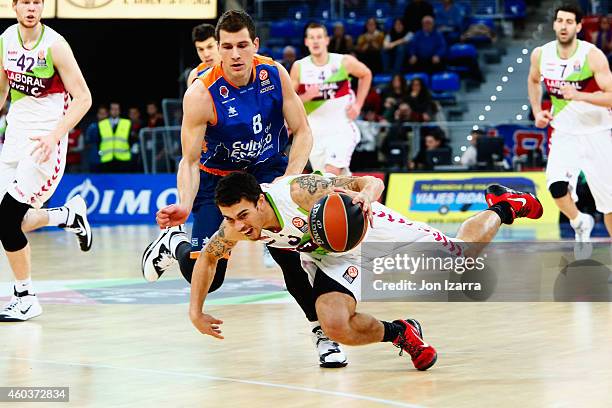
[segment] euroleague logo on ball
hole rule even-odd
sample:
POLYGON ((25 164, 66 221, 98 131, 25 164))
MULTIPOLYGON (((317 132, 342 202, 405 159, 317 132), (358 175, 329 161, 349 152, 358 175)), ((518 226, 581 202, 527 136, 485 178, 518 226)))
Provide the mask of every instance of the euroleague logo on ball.
POLYGON ((300 229, 305 226, 306 221, 299 217, 294 217, 292 221, 292 223, 296 228, 300 229))
POLYGON ((358 271, 357 267, 353 266, 350 266, 346 271, 347 274, 352 278, 356 278, 358 275, 358 271))
POLYGON ((227 98, 229 94, 229 91, 227 87, 225 86, 221 86, 219 89, 220 94, 223 98, 227 98))
POLYGON ((259 73, 259 79, 262 81, 266 81, 264 80, 268 79, 268 71, 264 69, 262 69, 259 73))

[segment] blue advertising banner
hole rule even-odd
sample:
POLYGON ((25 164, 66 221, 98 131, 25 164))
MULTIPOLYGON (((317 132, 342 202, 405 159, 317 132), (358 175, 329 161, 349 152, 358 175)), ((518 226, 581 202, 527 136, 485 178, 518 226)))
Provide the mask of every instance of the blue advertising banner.
POLYGON ((157 210, 178 201, 178 196, 176 186, 176 175, 172 174, 147 175, 143 174, 81 174, 77 175, 65 174, 49 203, 49 207, 61 206, 68 200, 78 194, 84 198, 88 206, 88 218, 91 224, 124 224, 155 223, 155 214, 157 210))
POLYGON ((505 153, 511 164, 513 157, 525 155, 531 150, 541 151, 542 155, 546 157, 548 149, 546 138, 547 133, 546 129, 540 129, 530 126, 526 126, 510 124, 506 125, 498 125, 495 129, 498 136, 503 138, 505 146, 509 149, 505 153))

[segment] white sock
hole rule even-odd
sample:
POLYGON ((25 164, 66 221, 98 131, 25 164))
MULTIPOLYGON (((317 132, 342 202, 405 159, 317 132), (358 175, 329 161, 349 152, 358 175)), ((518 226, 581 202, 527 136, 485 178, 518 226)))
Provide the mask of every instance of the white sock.
POLYGON ((29 278, 25 280, 15 280, 15 288, 16 292, 21 293, 27 291, 32 294, 32 282, 31 278, 29 278))
POLYGON ((170 246, 170 250, 174 258, 175 257, 176 259, 176 250, 179 244, 183 242, 185 242, 189 243, 189 240, 186 233, 181 233, 179 234, 175 234, 175 235, 171 237, 169 244, 170 246))
POLYGON ((570 225, 573 227, 577 226, 579 224, 580 220, 584 214, 582 212, 578 212, 578 214, 575 218, 570 220, 570 225))
POLYGON ((48 222, 47 226, 56 226, 63 225, 67 224, 68 220, 68 216, 69 210, 65 207, 59 207, 46 210, 48 215, 48 222))

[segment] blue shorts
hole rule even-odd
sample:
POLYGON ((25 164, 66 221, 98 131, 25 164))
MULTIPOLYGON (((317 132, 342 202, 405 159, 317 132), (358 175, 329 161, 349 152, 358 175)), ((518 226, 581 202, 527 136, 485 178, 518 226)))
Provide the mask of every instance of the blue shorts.
MULTIPOLYGON (((194 201, 192 212, 194 220, 192 231, 192 237, 191 242, 193 251, 199 251, 213 234, 217 231, 223 219, 219 210, 214 201, 214 194, 218 181, 223 177, 200 171, 200 183, 198 192, 194 201)), ((284 174, 288 163, 288 158, 283 155, 278 155, 267 160, 252 167, 243 170, 255 176, 259 183, 270 183, 276 178, 284 174)))

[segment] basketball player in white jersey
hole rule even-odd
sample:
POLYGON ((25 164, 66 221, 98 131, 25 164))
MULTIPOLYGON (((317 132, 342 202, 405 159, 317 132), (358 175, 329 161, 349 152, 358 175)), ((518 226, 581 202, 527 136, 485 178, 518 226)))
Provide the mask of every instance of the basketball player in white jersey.
POLYGON ((66 162, 67 134, 81 119, 91 106, 91 95, 71 50, 65 40, 56 32, 40 22, 44 4, 43 0, 13 0, 13 8, 16 13, 17 23, 5 30, 0 37, 1 58, 0 83, 0 105, 4 104, 10 91, 11 104, 8 112, 5 143, 0 158, 0 211, 3 221, 0 238, 16 280, 12 299, 0 313, 0 321, 24 321, 41 314, 42 309, 32 290, 31 279, 31 250, 24 233, 47 225, 63 227, 76 233, 83 251, 91 247, 91 232, 87 222, 85 201, 79 197, 68 202, 66 206, 49 210, 41 210, 42 204, 50 198, 62 177, 66 162))
POLYGON ((221 61, 221 59, 218 48, 218 43, 215 36, 215 28, 213 25, 204 23, 197 26, 192 30, 192 40, 197 53, 200 60, 200 64, 190 72, 187 81, 187 87, 189 87, 207 68, 217 64, 221 61))
POLYGON ((612 235, 612 175, 610 162, 612 158, 612 77, 606 56, 593 44, 576 39, 581 27, 582 14, 578 6, 559 6, 555 11, 553 27, 556 36, 555 40, 533 50, 528 81, 528 92, 537 127, 543 128, 550 124, 554 130, 551 137, 551 144, 546 173, 548 187, 559 209, 568 217, 575 232, 575 239, 579 242, 588 241, 594 225, 592 216, 579 212, 574 202, 577 198, 575 189, 580 170, 584 172, 595 201, 597 210, 605 214, 604 219, 608 233, 612 235), (541 109, 542 80, 552 98, 552 112, 541 109))
MULTIPOLYGON (((456 238, 450 238, 423 223, 411 221, 376 201, 384 189, 382 181, 373 177, 345 177, 327 178, 316 175, 288 176, 260 186, 251 174, 236 172, 221 179, 215 191, 215 201, 225 219, 219 229, 204 248, 195 265, 191 283, 190 320, 201 333, 222 339, 220 327, 221 321, 203 312, 204 300, 215 274, 217 262, 230 251, 239 240, 261 240, 271 246, 298 251, 313 284, 316 311, 322 328, 331 339, 347 345, 363 345, 378 342, 390 342, 410 354, 415 368, 425 371, 435 363, 437 356, 435 349, 423 341, 420 324, 415 319, 401 319, 391 322, 378 320, 370 315, 356 312, 356 305, 361 296, 361 279, 366 270, 362 270, 361 244, 350 251, 341 253, 329 253, 317 246, 309 231, 307 214, 322 197, 340 189, 353 197, 353 204, 360 204, 371 224, 374 215, 374 224, 365 235, 364 242, 394 242, 409 250, 413 243, 429 243, 450 256, 459 257, 475 257, 485 244, 492 240, 502 223, 512 224, 515 218, 525 217, 535 219, 540 218, 543 212, 542 206, 534 195, 515 191, 499 185, 490 185, 485 193, 489 208, 466 220, 460 227, 456 238)), ((394 253, 376 253, 377 257, 393 257, 394 253)))
POLYGON ((351 55, 328 53, 329 38, 325 26, 317 23, 310 23, 306 29, 305 36, 305 45, 309 48, 310 55, 294 63, 290 74, 295 88, 304 104, 313 136, 313 147, 309 158, 313 170, 337 175, 350 174, 349 167, 353 152, 361 137, 359 129, 354 121, 359 115, 370 88, 372 77, 370 69, 351 55), (358 77, 358 87, 356 97, 351 89, 350 76, 358 77))

